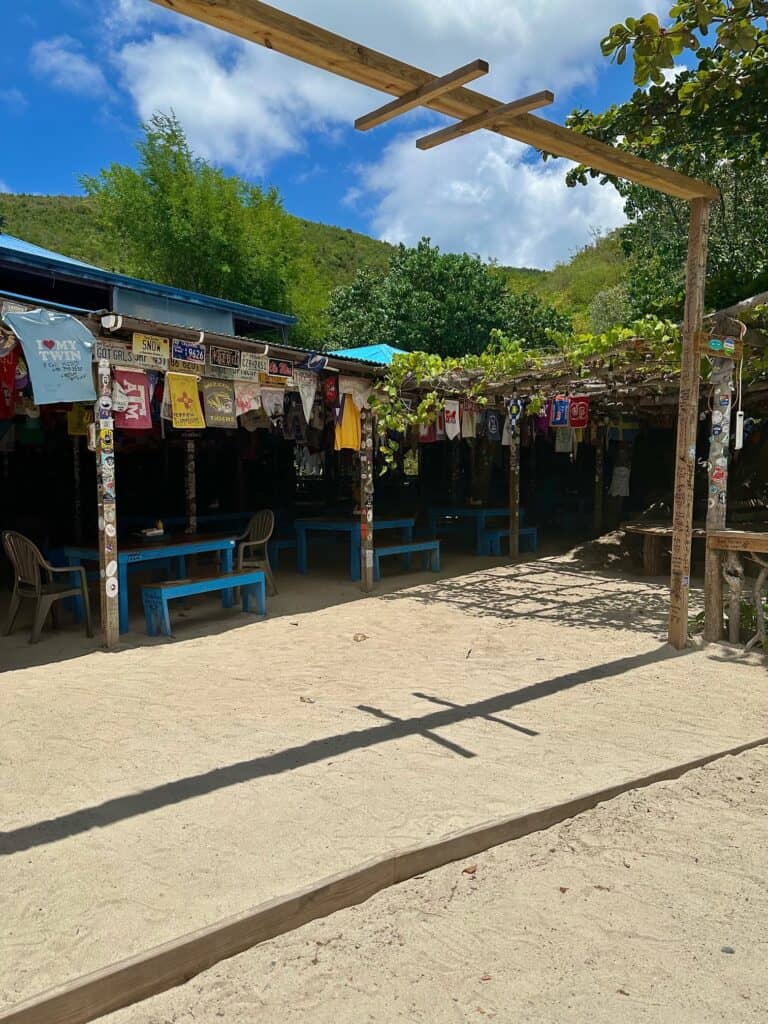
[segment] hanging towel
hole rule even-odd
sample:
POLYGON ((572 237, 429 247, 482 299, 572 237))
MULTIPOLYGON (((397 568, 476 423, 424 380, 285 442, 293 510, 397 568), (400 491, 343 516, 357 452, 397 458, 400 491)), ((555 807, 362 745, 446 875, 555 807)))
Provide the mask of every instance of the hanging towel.
POLYGON ((572 452, 574 440, 574 433, 572 428, 568 427, 561 427, 555 431, 555 453, 568 454, 572 452))
POLYGON ((456 400, 446 400, 444 413, 445 421, 445 432, 448 439, 452 440, 456 438, 460 435, 460 403, 456 400))

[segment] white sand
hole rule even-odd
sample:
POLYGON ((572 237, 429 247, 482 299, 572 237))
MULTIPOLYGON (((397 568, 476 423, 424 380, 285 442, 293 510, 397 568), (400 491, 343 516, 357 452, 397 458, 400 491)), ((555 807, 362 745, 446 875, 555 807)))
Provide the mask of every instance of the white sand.
POLYGON ((138 643, 115 654, 91 653, 80 638, 28 647, 22 635, 0 643, 0 659, 19 666, 0 675, 3 836, 0 1007, 389 850, 768 734, 768 677, 763 659, 712 647, 675 656, 663 642, 667 589, 659 583, 581 572, 573 563, 544 560, 482 570, 449 580, 416 575, 418 586, 361 600, 353 583, 280 573, 281 595, 270 603, 270 620, 233 628, 233 618, 217 614, 208 637, 199 635, 199 616, 179 619, 179 642, 138 643), (61 661, 41 667, 56 651, 61 661))
POLYGON ((764 748, 699 769, 680 780, 625 795, 577 819, 387 890, 363 905, 309 925, 220 964, 183 986, 105 1018, 107 1024, 188 1024, 220 1020, 233 1024, 272 1021, 318 1024, 403 1021, 442 1024, 490 1020, 536 1024, 642 1022, 681 1024, 764 1021, 768 1004, 768 822, 765 815, 768 751, 764 748))

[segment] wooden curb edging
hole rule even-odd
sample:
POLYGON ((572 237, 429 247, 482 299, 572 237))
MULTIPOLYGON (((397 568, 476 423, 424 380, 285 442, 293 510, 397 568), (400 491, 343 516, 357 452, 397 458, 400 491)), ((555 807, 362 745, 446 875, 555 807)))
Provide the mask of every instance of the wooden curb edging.
POLYGON ((361 903, 384 889, 418 875, 563 822, 624 793, 674 779, 717 760, 768 744, 768 736, 576 797, 557 804, 478 825, 405 850, 395 851, 310 885, 287 896, 277 898, 92 973, 27 1000, 0 1013, 0 1024, 83 1024, 184 983, 205 970, 256 945, 335 912, 361 903))

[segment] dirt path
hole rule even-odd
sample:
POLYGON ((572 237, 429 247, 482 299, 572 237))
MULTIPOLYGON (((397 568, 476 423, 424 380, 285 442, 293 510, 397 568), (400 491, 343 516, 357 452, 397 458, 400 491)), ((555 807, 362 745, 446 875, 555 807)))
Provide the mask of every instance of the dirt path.
POLYGON ((11 1003, 376 855, 497 816, 547 803, 768 734, 768 674, 761 658, 740 659, 717 646, 676 656, 663 643, 666 589, 660 584, 580 571, 570 563, 542 560, 432 581, 362 600, 354 584, 285 574, 269 620, 219 632, 215 615, 207 637, 182 624, 179 642, 129 647, 117 654, 79 653, 78 641, 60 649, 60 662, 0 673, 3 928, 0 943, 0 1006, 11 1003))

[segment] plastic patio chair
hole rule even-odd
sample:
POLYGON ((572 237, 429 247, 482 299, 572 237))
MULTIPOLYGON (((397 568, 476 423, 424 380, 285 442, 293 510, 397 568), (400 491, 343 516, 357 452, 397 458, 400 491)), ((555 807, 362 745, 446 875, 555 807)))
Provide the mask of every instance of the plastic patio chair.
POLYGON ((86 635, 90 637, 94 636, 85 569, 81 566, 63 568, 54 566, 47 562, 35 544, 22 534, 14 531, 5 531, 2 535, 3 545, 14 570, 14 586, 4 635, 10 635, 23 599, 36 600, 36 605, 30 643, 39 642, 41 631, 49 613, 53 610, 54 623, 58 625, 56 611, 53 607, 56 602, 65 598, 80 597, 83 603, 86 635), (67 581, 59 583, 54 580, 56 573, 70 577, 67 581), (72 579, 74 575, 79 576, 79 583, 73 586, 72 579))
POLYGON ((237 569, 254 568, 263 570, 265 574, 270 593, 274 595, 278 593, 269 559, 268 548, 268 543, 272 536, 275 524, 274 512, 268 508, 261 511, 252 517, 246 530, 238 539, 237 552, 237 569))

